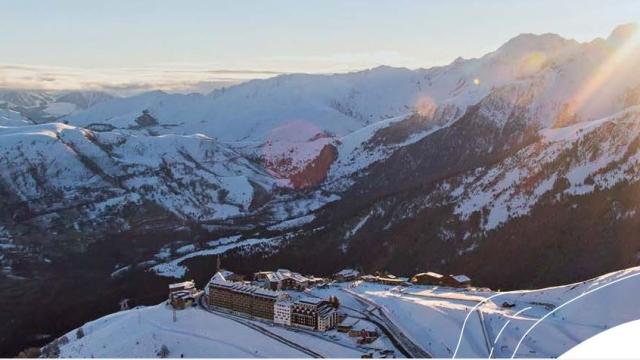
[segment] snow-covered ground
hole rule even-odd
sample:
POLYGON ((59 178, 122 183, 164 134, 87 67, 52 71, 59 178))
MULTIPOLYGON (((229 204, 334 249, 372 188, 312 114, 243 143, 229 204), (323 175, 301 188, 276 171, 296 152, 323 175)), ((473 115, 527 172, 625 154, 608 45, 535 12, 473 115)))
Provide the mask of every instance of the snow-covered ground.
POLYGON ((640 310, 635 303, 635 294, 640 294, 640 266, 606 275, 580 283, 538 290, 506 292, 502 293, 470 290, 466 291, 426 286, 416 286, 401 288, 365 283, 356 284, 351 290, 378 304, 389 317, 415 342, 436 357, 487 357, 491 352, 494 357, 510 357, 517 350, 518 357, 557 357, 581 342, 611 327, 640 318, 640 310), (501 307, 504 302, 515 305, 510 308, 501 307), (475 308, 481 310, 471 312, 475 308))
POLYGON ((323 333, 274 325, 264 321, 248 320, 237 316, 234 321, 227 316, 209 312, 199 307, 194 307, 176 311, 176 322, 173 321, 173 311, 169 305, 164 303, 154 306, 137 308, 112 314, 86 324, 81 327, 84 334, 82 338, 77 338, 77 328, 63 336, 67 339, 60 347, 60 357, 156 357, 164 344, 169 351, 169 357, 231 357, 235 358, 268 357, 309 357, 309 355, 242 323, 247 322, 261 327, 270 333, 290 341, 324 357, 341 357, 358 358, 362 355, 377 350, 393 349, 389 342, 381 339, 369 345, 359 346, 354 339, 334 330, 323 333))
POLYGON ((306 355, 256 331, 228 319, 194 308, 190 308, 176 313, 176 322, 173 322, 172 310, 164 303, 155 306, 138 308, 109 315, 82 326, 84 337, 77 339, 76 330, 72 331, 65 335, 70 342, 60 347, 60 357, 158 357, 158 353, 164 344, 168 349, 170 357, 306 357, 306 355))
MULTIPOLYGON (((230 250, 240 248, 250 248, 250 247, 262 244, 276 244, 280 241, 280 237, 272 238, 258 238, 235 241, 240 237, 236 236, 229 237, 217 240, 220 243, 215 243, 213 248, 196 251, 189 253, 171 261, 153 266, 152 270, 159 275, 167 277, 182 278, 186 273, 187 267, 181 264, 185 261, 192 258, 202 256, 208 256, 222 254, 230 250)), ((156 257, 160 257, 165 253, 163 252, 156 257)), ((184 247, 189 247, 193 245, 188 245, 184 247)), ((177 253, 180 253, 179 248, 177 253)))
MULTIPOLYGON (((637 295, 640 291, 640 266, 604 275, 584 282, 551 288, 500 293, 479 289, 456 289, 428 286, 396 287, 363 282, 343 283, 323 288, 315 288, 298 296, 339 297, 342 312, 368 326, 377 326, 368 320, 380 321, 385 315, 402 335, 434 357, 511 357, 514 353, 518 357, 558 357, 582 341, 617 325, 640 319, 640 309, 637 305, 637 295)), ((177 321, 173 322, 171 310, 165 303, 112 314, 81 326, 85 336, 77 340, 76 329, 65 335, 68 342, 61 346, 61 357, 154 357, 165 344, 173 357, 303 357, 308 355, 238 322, 249 322, 326 357, 357 357, 373 350, 394 349, 390 339, 384 336, 371 344, 360 348, 352 338, 336 331, 318 333, 272 325, 268 322, 237 318, 233 320, 197 307, 177 312, 177 321)), ((403 355, 397 350, 395 356, 403 355)))

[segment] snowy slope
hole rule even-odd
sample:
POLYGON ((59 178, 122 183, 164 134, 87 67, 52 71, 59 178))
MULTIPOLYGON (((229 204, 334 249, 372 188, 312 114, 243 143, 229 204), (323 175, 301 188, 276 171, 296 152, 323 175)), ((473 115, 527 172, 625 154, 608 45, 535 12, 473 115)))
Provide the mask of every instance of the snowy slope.
MULTIPOLYGON (((579 343, 609 328, 640 318, 640 312, 632 295, 640 292, 640 268, 630 268, 579 283, 544 289, 498 293, 484 290, 469 290, 427 286, 395 287, 358 282, 311 291, 316 296, 338 296, 347 314, 361 316, 366 312, 375 315, 379 310, 371 310, 371 302, 378 307, 400 331, 415 343, 436 357, 484 357, 511 357, 522 338, 516 357, 557 357, 579 343), (501 307, 504 302, 514 305, 510 308, 501 307)), ((75 329, 66 334, 59 354, 63 357, 153 357, 164 344, 169 349, 171 357, 178 357, 182 354, 186 357, 260 357, 265 356, 300 357, 304 355, 240 324, 197 308, 177 312, 177 321, 173 323, 171 310, 164 304, 111 314, 82 326, 84 337, 77 339, 75 329)), ((269 330, 319 353, 333 357, 358 357, 363 350, 347 346, 342 339, 311 336, 304 332, 294 331, 270 326, 269 330)))
POLYGON ((26 117, 37 123, 54 121, 64 116, 85 110, 94 105, 114 98, 115 97, 104 92, 94 91, 56 91, 14 90, 9 89, 5 90, 0 90, 0 109, 4 109, 13 110, 19 112, 26 117))
POLYGON ((77 330, 71 331, 55 342, 61 343, 59 357, 156 357, 163 344, 169 351, 168 357, 177 358, 181 357, 236 358, 290 357, 305 358, 311 355, 310 351, 323 357, 336 358, 359 358, 364 354, 386 349, 395 349, 384 336, 373 343, 362 347, 357 344, 355 339, 334 330, 322 333, 299 329, 287 328, 263 321, 251 320, 235 317, 236 321, 222 315, 211 313, 199 307, 176 311, 176 321, 172 322, 173 310, 166 304, 159 305, 118 312, 88 323, 82 326, 83 337, 77 338, 77 330), (306 352, 288 345, 287 340, 304 348, 306 352), (259 326, 267 332, 259 331, 253 326, 259 326))
POLYGON ((196 309, 188 309, 177 312, 177 322, 172 322, 172 312, 166 304, 160 304, 155 306, 139 308, 110 315, 86 324, 82 327, 85 336, 80 339, 76 339, 76 331, 72 331, 65 335, 70 342, 60 347, 60 357, 144 357, 149 358, 156 357, 163 344, 168 348, 170 357, 230 357, 237 358, 260 357, 306 357, 308 356, 258 332, 234 321, 196 309))
POLYGON ((499 293, 485 291, 461 290, 423 286, 400 288, 363 283, 352 290, 375 302, 418 344, 438 357, 450 357, 455 353, 457 357, 487 357, 493 348, 493 355, 497 357, 510 357, 525 334, 530 329, 517 351, 517 357, 557 357, 579 343, 611 327, 640 318, 640 310, 634 304, 634 294, 640 292, 640 268, 636 267, 608 274, 580 283, 545 289, 499 293), (505 302, 516 305, 511 309, 500 306, 505 302), (477 311, 471 312, 475 307, 482 312, 482 323, 477 311))
POLYGON ((454 106, 462 110, 477 103, 491 92, 505 86, 521 83, 517 86, 535 88, 535 97, 527 110, 536 121, 548 127, 563 118, 575 117, 574 121, 586 121, 605 116, 620 108, 628 91, 640 84, 640 76, 634 70, 638 61, 621 62, 611 74, 603 87, 590 95, 589 101, 576 106, 574 111, 570 105, 577 101, 581 90, 621 46, 617 30, 608 40, 598 39, 588 43, 578 43, 552 34, 538 35, 524 34, 511 40, 497 50, 478 59, 465 60, 459 59, 447 66, 414 70, 384 67, 354 73, 331 75, 286 75, 264 80, 257 80, 215 91, 209 95, 179 95, 153 92, 123 99, 117 99, 99 104, 88 110, 65 118, 72 124, 85 127, 92 124, 107 123, 119 127, 136 126, 135 120, 144 110, 148 110, 161 126, 171 125, 171 132, 185 134, 200 132, 212 137, 231 141, 248 140, 265 141, 274 129, 292 122, 303 122, 328 133, 343 136, 366 125, 412 112, 428 113, 444 106, 454 106))
POLYGON ((153 201, 179 217, 202 220, 213 219, 224 219, 240 215, 250 210, 257 187, 268 191, 279 183, 253 163, 216 141, 202 135, 184 136, 170 135, 153 137, 128 134, 124 132, 104 132, 98 133, 58 123, 0 129, 0 146, 3 150, 0 160, 6 170, 0 174, 8 189, 23 201, 28 202, 32 213, 46 212, 56 208, 85 203, 88 195, 97 200, 87 214, 90 218, 99 217, 100 213, 114 206, 121 207, 132 201, 138 203, 143 200, 153 201))
POLYGON ((33 124, 29 120, 24 117, 19 113, 11 110, 0 109, 0 126, 5 127, 10 127, 23 126, 33 124))
POLYGON ((578 195, 590 193, 597 189, 608 189, 621 182, 634 182, 638 180, 637 173, 640 158, 635 142, 640 134, 640 108, 632 107, 624 111, 603 119, 583 123, 563 128, 542 130, 540 140, 528 146, 513 156, 489 168, 480 168, 460 178, 442 185, 450 192, 451 201, 456 204, 455 213, 464 219, 468 219, 474 212, 484 211, 488 214, 483 223, 483 229, 492 229, 515 217, 526 215, 534 205, 545 196, 563 194, 578 195))

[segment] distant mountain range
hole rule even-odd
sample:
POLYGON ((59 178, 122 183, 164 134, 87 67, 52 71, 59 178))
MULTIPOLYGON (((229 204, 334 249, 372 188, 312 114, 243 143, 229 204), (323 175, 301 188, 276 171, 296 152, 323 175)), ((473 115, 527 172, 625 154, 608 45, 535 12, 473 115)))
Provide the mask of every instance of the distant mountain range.
MULTIPOLYGON (((0 262, 3 268, 0 285, 21 290, 25 281, 56 283, 59 291, 52 295, 50 306, 72 285, 61 280, 71 271, 85 271, 92 284, 115 297, 124 294, 105 284, 114 278, 140 281, 140 273, 164 263, 187 267, 187 277, 202 277, 206 255, 221 254, 241 272, 264 266, 291 266, 307 272, 329 273, 346 266, 408 274, 425 270, 466 273, 479 284, 503 289, 569 283, 638 263, 640 246, 635 235, 640 229, 639 197, 640 91, 639 53, 628 45, 637 32, 635 25, 623 25, 606 38, 581 43, 552 34, 516 36, 495 51, 476 59, 459 59, 446 66, 414 70, 387 67, 336 75, 286 75, 243 83, 206 94, 177 95, 157 91, 129 97, 115 97, 97 92, 50 93, 33 91, 0 91, 0 262)), ((39 298, 39 290, 5 292, 6 301, 20 295, 26 303, 39 298)))

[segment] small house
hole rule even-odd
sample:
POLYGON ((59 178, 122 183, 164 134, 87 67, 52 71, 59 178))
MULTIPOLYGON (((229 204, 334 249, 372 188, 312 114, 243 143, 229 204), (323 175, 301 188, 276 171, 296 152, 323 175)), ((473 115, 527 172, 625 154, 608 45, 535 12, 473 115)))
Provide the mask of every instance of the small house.
POLYGON ((443 283, 444 276, 441 274, 433 272, 426 272, 422 273, 418 273, 412 277, 411 282, 418 285, 442 285, 443 283))
POLYGON ((468 276, 462 274, 458 275, 449 275, 443 278, 443 285, 460 288, 469 287, 471 284, 471 280, 468 276))
POLYGON ((351 269, 344 269, 339 272, 335 274, 334 275, 334 279, 337 281, 342 282, 349 281, 353 281, 359 278, 360 274, 357 270, 351 269))

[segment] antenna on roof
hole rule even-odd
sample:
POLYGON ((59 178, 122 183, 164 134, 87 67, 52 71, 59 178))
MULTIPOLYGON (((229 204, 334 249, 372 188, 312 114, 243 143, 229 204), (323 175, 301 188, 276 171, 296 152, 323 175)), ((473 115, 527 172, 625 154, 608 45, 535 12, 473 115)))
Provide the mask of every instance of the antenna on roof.
POLYGON ((220 256, 218 253, 216 261, 216 272, 219 272, 221 269, 221 263, 220 256))

